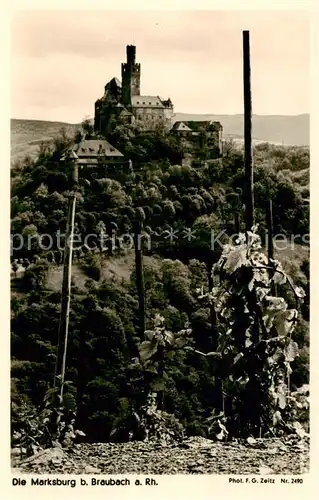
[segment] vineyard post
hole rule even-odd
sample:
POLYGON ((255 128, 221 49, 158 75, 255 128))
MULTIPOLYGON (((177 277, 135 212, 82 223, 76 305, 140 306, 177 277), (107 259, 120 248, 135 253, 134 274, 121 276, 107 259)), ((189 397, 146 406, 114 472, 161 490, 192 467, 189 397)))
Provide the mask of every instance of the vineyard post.
POLYGON ((134 234, 135 254, 136 280, 136 285, 137 289, 139 306, 139 323, 141 334, 144 334, 145 328, 145 300, 144 293, 145 295, 144 286, 143 261, 142 250, 141 245, 141 241, 142 221, 138 212, 137 213, 136 229, 134 234))
MULTIPOLYGON (((266 208, 267 230, 267 250, 268 254, 269 264, 271 267, 271 260, 274 259, 273 237, 273 218, 272 201, 270 198, 266 203, 266 208)), ((272 293, 275 297, 277 295, 277 291, 276 286, 273 282, 272 285, 272 293)), ((269 275, 270 273, 270 279, 273 275, 273 274, 270 270, 269 275)))
POLYGON ((234 216, 234 224, 235 234, 239 234, 240 232, 240 215, 239 211, 236 210, 234 216))
POLYGON ((253 187, 253 175, 252 152, 252 108, 251 85, 250 56, 250 46, 249 31, 243 31, 243 76, 244 98, 244 148, 245 152, 244 156, 245 174, 245 183, 246 191, 245 196, 246 218, 246 232, 251 231, 254 224, 254 210, 253 187))
POLYGON ((235 195, 234 217, 234 226, 235 234, 239 235, 241 228, 241 191, 237 188, 235 195))
MULTIPOLYGON (((220 374, 216 374, 215 380, 216 392, 217 396, 218 394, 217 410, 224 413, 225 407, 223 388, 223 382, 222 378, 220 374)), ((217 349, 218 345, 217 316, 213 302, 211 302, 210 307, 210 316, 212 332, 212 336, 214 340, 214 349, 217 349)), ((211 262, 208 262, 207 265, 208 283, 209 291, 212 291, 214 285, 213 276, 213 267, 211 262)))
POLYGON ((62 403, 63 397, 67 348, 68 339, 69 321, 70 308, 71 288, 72 262, 73 246, 76 200, 76 193, 78 182, 78 157, 74 152, 72 153, 73 167, 73 191, 69 201, 68 215, 65 239, 62 288, 61 307, 58 335, 57 353, 54 378, 54 388, 58 384, 60 401, 62 403))
MULTIPOLYGON (((244 101, 244 155, 245 177, 245 200, 246 238, 248 231, 251 231, 254 225, 254 191, 253 170, 252 137, 252 107, 251 84, 250 49, 250 34, 248 30, 243 30, 243 79, 244 101)), ((256 434, 261 436, 261 404, 257 397, 255 405, 253 421, 256 428, 256 434)), ((258 379, 258 375, 253 368, 250 375, 251 381, 255 388, 256 396, 260 391, 260 383, 258 379)), ((254 342, 259 343, 259 321, 257 321, 255 327, 255 337, 254 342)))

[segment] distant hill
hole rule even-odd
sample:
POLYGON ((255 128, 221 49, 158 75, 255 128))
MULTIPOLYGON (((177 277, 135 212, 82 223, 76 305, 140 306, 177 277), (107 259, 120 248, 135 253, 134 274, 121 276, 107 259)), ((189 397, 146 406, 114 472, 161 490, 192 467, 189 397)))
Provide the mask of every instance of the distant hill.
MULTIPOLYGON (((309 114, 303 114, 301 115, 288 116, 276 115, 253 115, 252 126, 252 134, 255 142, 268 142, 277 144, 292 145, 310 145, 310 119, 309 114)), ((235 139, 242 140, 244 136, 244 115, 225 115, 176 113, 174 117, 174 121, 206 120, 219 121, 223 126, 224 137, 231 137, 235 139)))
POLYGON ((32 158, 36 157, 39 149, 39 145, 41 142, 52 143, 53 138, 57 136, 61 128, 65 128, 68 134, 74 134, 75 130, 80 128, 80 124, 70 124, 62 122, 55 122, 35 120, 11 119, 11 161, 13 162, 19 159, 23 159, 27 154, 32 158))
MULTIPOLYGON (((42 141, 50 143, 63 126, 67 132, 73 135, 75 131, 80 128, 80 124, 72 124, 61 122, 55 122, 35 120, 15 119, 11 119, 11 157, 12 161, 24 158, 26 154, 34 158, 38 154, 39 145, 42 141)), ((253 138, 255 143, 262 142, 270 142, 275 144, 294 145, 309 145, 309 114, 292 116, 265 116, 253 115, 253 138)), ((224 129, 224 138, 233 138, 235 141, 242 142, 244 135, 244 130, 243 115, 217 115, 209 114, 205 115, 182 113, 176 113, 174 117, 174 121, 207 120, 220 121, 224 129)))

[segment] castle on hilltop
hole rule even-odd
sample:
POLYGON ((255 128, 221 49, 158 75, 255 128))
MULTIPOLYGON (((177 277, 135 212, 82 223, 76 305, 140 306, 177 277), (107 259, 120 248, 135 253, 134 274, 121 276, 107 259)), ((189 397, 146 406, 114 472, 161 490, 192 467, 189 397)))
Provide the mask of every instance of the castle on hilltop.
POLYGON ((142 122, 146 129, 152 130, 161 124, 170 130, 172 124, 172 120, 174 112, 172 103, 170 99, 165 100, 157 96, 141 95, 141 65, 136 62, 136 47, 132 45, 126 46, 127 61, 121 65, 122 83, 114 76, 105 86, 104 96, 95 102, 95 114, 94 125, 95 131, 105 135, 110 131, 115 120, 120 119, 127 123, 132 123, 138 121, 142 122))
POLYGON ((158 96, 141 95, 141 65, 136 62, 136 47, 132 45, 126 45, 127 61, 121 65, 122 82, 114 76, 105 86, 104 95, 95 102, 95 113, 94 126, 95 132, 107 137, 119 123, 134 124, 141 124, 144 131, 152 131, 160 125, 164 127, 170 135, 178 136, 184 152, 184 163, 190 163, 194 157, 206 160, 217 158, 222 155, 222 140, 223 126, 218 122, 202 120, 196 121, 176 121, 175 118, 173 105, 170 99, 165 100, 158 96))

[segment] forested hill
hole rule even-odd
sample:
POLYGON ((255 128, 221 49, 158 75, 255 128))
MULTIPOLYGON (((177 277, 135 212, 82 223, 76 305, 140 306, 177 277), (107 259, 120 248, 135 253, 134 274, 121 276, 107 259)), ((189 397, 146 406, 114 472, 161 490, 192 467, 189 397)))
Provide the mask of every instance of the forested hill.
MULTIPOLYGON (((309 347, 309 148, 284 147, 265 144, 254 147, 254 185, 256 230, 243 235, 245 192, 243 151, 226 142, 222 158, 182 166, 183 144, 179 137, 160 131, 148 133, 119 123, 107 139, 133 162, 122 167, 102 164, 80 171, 75 214, 75 247, 64 393, 61 406, 52 387, 60 316, 63 246, 57 236, 65 233, 69 201, 73 199, 72 164, 61 159, 74 143, 74 136, 63 133, 54 138, 53 151, 40 146, 37 159, 26 158, 12 168, 11 206, 12 260, 12 328, 11 333, 12 377, 12 440, 30 453, 58 440, 67 445, 75 438, 95 442, 124 441, 154 436, 168 442, 182 440, 185 435, 222 440, 307 432, 309 347), (268 199, 273 201, 273 232, 280 237, 273 260, 266 259, 267 226, 265 206, 268 199), (142 248, 134 247, 140 233, 144 236, 142 248), (51 417, 57 413, 62 418, 57 422, 51 417)), ((200 154, 205 157, 208 152, 202 144, 200 154)))
MULTIPOLYGON (((267 142, 282 145, 309 145, 309 114, 305 114, 294 116, 265 116, 253 115, 253 138, 255 143, 260 142, 267 142)), ((54 122, 37 120, 15 119, 11 119, 11 150, 12 160, 21 159, 27 154, 35 158, 41 141, 52 143, 53 138, 58 134, 61 127, 65 127, 71 134, 80 125, 60 122, 54 122)), ((243 141, 243 115, 225 115, 176 113, 174 117, 174 121, 205 120, 220 121, 224 129, 224 138, 233 138, 239 141, 243 141)))

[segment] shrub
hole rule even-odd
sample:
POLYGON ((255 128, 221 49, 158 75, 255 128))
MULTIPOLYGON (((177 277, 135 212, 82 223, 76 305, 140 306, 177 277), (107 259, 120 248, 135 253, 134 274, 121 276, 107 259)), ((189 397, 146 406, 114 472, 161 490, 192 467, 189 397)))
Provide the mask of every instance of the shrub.
POLYGON ((101 278, 101 274, 102 270, 100 259, 96 255, 89 253, 86 256, 84 261, 81 267, 87 275, 90 278, 98 282, 101 278))

